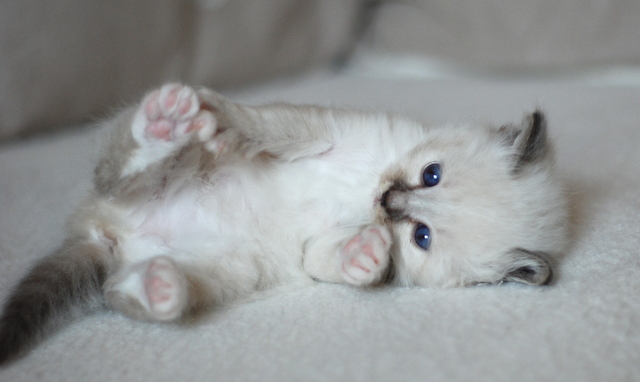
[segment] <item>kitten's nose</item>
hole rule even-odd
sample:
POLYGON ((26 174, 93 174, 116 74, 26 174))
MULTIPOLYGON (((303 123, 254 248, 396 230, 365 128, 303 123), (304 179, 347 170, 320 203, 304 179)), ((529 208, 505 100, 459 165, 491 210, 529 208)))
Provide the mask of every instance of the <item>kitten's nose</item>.
POLYGON ((407 216, 405 212, 406 206, 406 199, 407 189, 406 185, 394 183, 381 197, 381 205, 384 209, 388 218, 392 221, 399 221, 405 219, 407 216))

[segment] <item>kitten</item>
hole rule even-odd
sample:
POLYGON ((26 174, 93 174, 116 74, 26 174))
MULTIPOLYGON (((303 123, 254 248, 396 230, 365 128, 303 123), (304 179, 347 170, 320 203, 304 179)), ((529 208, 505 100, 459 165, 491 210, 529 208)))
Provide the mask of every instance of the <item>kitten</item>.
POLYGON ((18 357, 36 341, 75 316, 106 306, 133 318, 156 321, 180 321, 217 304, 276 286, 313 280, 367 286, 385 282, 405 286, 450 287, 509 281, 538 285, 550 282, 552 271, 547 259, 561 251, 565 240, 567 215, 564 196, 553 172, 553 161, 543 115, 536 111, 521 124, 494 128, 479 126, 428 126, 393 115, 308 106, 277 104, 255 107, 232 103, 213 91, 172 84, 147 94, 140 105, 123 112, 108 123, 104 154, 95 171, 95 188, 68 221, 69 237, 56 253, 39 261, 19 284, 6 303, 0 323, 0 363, 18 357))

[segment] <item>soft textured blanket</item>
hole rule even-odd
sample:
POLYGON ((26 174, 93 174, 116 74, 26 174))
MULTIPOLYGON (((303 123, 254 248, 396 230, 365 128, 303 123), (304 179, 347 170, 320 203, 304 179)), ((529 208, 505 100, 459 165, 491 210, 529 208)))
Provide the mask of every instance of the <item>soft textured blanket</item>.
MULTIPOLYGON (((519 120, 524 113, 540 106, 547 114, 551 134, 556 142, 558 165, 573 201, 574 224, 571 248, 564 257, 554 262, 556 278, 552 284, 543 288, 509 284, 448 290, 383 288, 365 290, 341 285, 321 284, 219 309, 190 327, 136 322, 110 312, 89 316, 48 339, 26 357, 0 371, 0 381, 110 381, 317 380, 336 381, 413 380, 428 381, 477 380, 507 381, 640 380, 640 231, 640 89, 632 87, 589 86, 566 83, 552 84, 501 82, 432 82, 345 76, 320 76, 264 86, 229 95, 234 99, 256 102, 279 100, 393 110, 435 122, 477 120, 500 124, 519 120)), ((88 187, 96 152, 97 130, 87 128, 50 136, 43 136, 20 142, 3 143, 0 147, 0 299, 5 300, 11 287, 34 261, 62 243, 64 219, 88 187)))

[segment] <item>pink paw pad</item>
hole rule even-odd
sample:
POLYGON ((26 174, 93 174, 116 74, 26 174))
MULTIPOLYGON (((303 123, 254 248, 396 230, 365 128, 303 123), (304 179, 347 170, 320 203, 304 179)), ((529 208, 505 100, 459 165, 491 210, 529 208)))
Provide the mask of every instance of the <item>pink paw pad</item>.
POLYGON ((187 294, 185 282, 180 272, 172 261, 167 258, 159 257, 151 260, 144 276, 144 288, 150 308, 156 319, 163 320, 171 320, 180 316, 186 304, 187 294))
POLYGON ((371 226, 347 242, 340 252, 341 258, 341 273, 345 280, 352 284, 359 285, 368 285, 380 281, 389 263, 389 250, 391 241, 391 237, 387 228, 382 226, 371 226))
POLYGON ((165 141, 171 141, 179 139, 194 130, 207 129, 216 129, 208 125, 215 124, 215 118, 207 118, 202 116, 211 115, 209 111, 201 110, 200 102, 194 89, 178 84, 168 84, 146 96, 140 109, 143 116, 142 127, 146 136, 165 141))
POLYGON ((174 294, 173 291, 174 285, 157 275, 154 274, 149 276, 145 281, 145 286, 146 292, 151 304, 155 304, 168 301, 172 298, 174 294))

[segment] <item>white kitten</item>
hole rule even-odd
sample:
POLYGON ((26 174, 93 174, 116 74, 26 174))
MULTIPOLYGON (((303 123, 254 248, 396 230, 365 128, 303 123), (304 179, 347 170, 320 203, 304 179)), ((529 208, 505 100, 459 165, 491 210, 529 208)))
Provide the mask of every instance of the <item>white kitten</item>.
POLYGON ((520 125, 496 129, 481 126, 433 127, 388 114, 283 104, 254 107, 235 104, 210 91, 171 84, 147 95, 140 105, 124 112, 109 123, 104 156, 96 168, 95 189, 69 221, 69 238, 58 252, 40 261, 17 287, 7 304, 0 322, 0 362, 21 354, 35 340, 72 316, 106 304, 134 318, 162 321, 176 321, 228 300, 280 284, 316 280, 365 286, 387 281, 397 284, 442 287, 513 281, 539 285, 549 282, 552 273, 547 258, 562 250, 565 239, 567 215, 564 197, 553 173, 552 155, 542 114, 536 111, 520 125))

